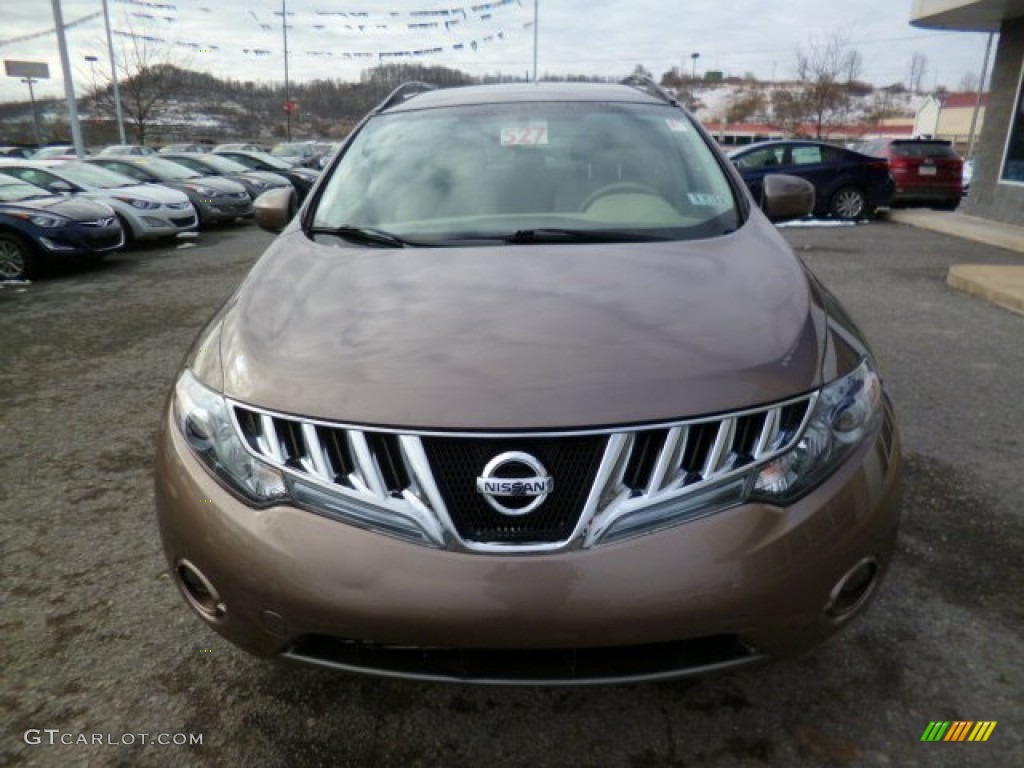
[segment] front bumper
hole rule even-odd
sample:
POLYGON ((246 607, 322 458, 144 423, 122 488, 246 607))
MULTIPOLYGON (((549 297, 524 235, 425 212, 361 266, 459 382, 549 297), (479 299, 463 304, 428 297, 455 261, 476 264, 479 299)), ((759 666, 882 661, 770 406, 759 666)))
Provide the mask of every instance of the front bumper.
POLYGON ((286 506, 255 510, 239 502, 213 479, 186 447, 167 413, 156 453, 156 500, 166 556, 173 572, 185 560, 208 579, 225 611, 219 616, 202 615, 215 630, 251 652, 386 675, 481 682, 582 683, 676 677, 804 650, 831 636, 855 611, 837 620, 824 612, 836 583, 856 564, 871 557, 884 575, 894 548, 902 492, 898 435, 887 442, 876 432, 823 485, 786 509, 753 502, 644 536, 595 548, 538 555, 467 554, 418 546, 286 506), (617 661, 630 649, 665 659, 657 665, 624 666, 617 661), (568 672, 550 672, 545 663, 552 652, 568 657, 568 672), (457 660, 437 668, 418 663, 430 655, 457 660), (525 668, 523 659, 540 654, 546 660, 538 667, 525 668), (488 658, 480 665, 466 666, 467 656, 488 658))
POLYGON ((105 227, 84 227, 80 225, 70 225, 66 227, 40 231, 35 240, 44 254, 51 257, 70 256, 81 256, 115 251, 124 245, 125 239, 122 227, 118 224, 105 227))
POLYGON ((253 215, 254 210, 252 200, 246 193, 239 197, 220 197, 202 200, 198 205, 200 222, 204 224, 224 222, 253 215))
POLYGON ((127 212, 123 209, 119 209, 131 227, 132 233, 136 239, 154 239, 166 237, 171 237, 183 232, 194 231, 197 227, 198 221, 194 207, 190 203, 187 208, 179 209, 172 209, 164 207, 151 211, 133 209, 127 212))

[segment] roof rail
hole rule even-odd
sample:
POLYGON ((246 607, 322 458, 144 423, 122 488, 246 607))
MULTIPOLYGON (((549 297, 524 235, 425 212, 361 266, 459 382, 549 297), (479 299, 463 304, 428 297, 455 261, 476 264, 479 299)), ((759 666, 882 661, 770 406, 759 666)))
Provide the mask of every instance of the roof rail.
POLYGON ((392 91, 378 106, 374 108, 373 112, 379 112, 391 107, 419 93, 436 89, 436 86, 422 81, 408 81, 401 84, 392 91))
POLYGON ((651 77, 644 75, 633 74, 620 81, 620 84, 632 87, 656 98, 658 98, 674 106, 680 106, 679 101, 666 90, 655 82, 651 77))

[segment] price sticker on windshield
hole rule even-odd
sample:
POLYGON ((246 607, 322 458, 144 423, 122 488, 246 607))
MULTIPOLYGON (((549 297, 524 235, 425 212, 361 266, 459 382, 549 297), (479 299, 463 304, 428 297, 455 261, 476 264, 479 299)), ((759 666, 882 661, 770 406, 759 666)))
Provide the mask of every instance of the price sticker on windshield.
POLYGON ((501 146, 505 147, 520 146, 543 146, 548 145, 548 125, 546 121, 535 121, 525 124, 501 127, 501 146))

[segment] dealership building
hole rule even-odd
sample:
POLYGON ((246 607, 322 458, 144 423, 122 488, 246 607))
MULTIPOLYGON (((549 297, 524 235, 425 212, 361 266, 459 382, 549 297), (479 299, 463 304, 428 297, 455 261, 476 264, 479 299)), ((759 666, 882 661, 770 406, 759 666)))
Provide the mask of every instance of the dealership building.
POLYGON ((1024 84, 1024 0, 978 0, 971 2, 952 0, 913 0, 911 22, 916 27, 998 33, 999 40, 992 68, 990 91, 984 120, 975 154, 975 166, 969 196, 960 209, 965 213, 1024 226, 1024 84))

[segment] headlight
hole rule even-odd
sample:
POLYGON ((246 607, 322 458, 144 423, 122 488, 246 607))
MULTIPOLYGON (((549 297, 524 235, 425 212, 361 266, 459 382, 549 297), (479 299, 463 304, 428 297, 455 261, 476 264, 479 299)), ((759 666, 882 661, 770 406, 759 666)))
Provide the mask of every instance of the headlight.
POLYGON ((263 190, 268 187, 268 183, 265 181, 257 179, 251 179, 250 182, 256 189, 263 190))
POLYGON ((153 210, 159 208, 161 204, 159 203, 135 198, 125 197, 117 197, 116 199, 131 205, 133 207, 143 210, 153 210))
POLYGON ((174 417, 179 430, 195 454, 221 482, 257 507, 279 502, 287 498, 288 494, 281 472, 261 462, 248 452, 239 438, 231 419, 227 404, 222 396, 202 385, 189 370, 185 370, 176 384, 174 400, 174 417))
POLYGON ((881 381, 869 361, 865 359, 852 373, 822 388, 802 437, 794 448, 765 465, 758 473, 752 495, 755 499, 772 503, 789 503, 818 484, 857 447, 880 417, 882 397, 881 381))
POLYGON ((185 370, 176 383, 173 404, 174 422, 191 450, 220 482, 253 507, 264 507, 286 503, 359 526, 435 546, 443 540, 436 522, 410 513, 405 502, 394 499, 379 499, 370 502, 358 494, 341 490, 337 492, 293 476, 287 476, 279 469, 256 457, 246 449, 231 417, 228 403, 221 395, 203 385, 190 370, 185 370))
POLYGON ((39 227, 46 228, 55 228, 64 226, 68 223, 68 219, 52 215, 42 214, 14 213, 12 215, 23 220, 28 221, 39 227))

